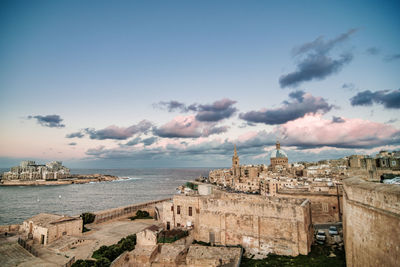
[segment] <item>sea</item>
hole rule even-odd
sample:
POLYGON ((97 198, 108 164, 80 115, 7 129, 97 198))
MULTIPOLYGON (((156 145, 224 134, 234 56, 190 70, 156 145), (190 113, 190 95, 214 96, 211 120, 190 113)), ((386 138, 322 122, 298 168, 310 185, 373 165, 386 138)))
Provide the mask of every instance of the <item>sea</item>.
MULTIPOLYGON (((171 197, 177 193, 177 187, 200 176, 207 176, 211 168, 149 168, 147 169, 71 169, 71 173, 88 174, 97 173, 117 176, 123 179, 106 182, 95 182, 84 184, 58 185, 28 186, 0 186, 0 225, 13 224, 17 224, 21 223, 26 219, 42 212, 69 215, 78 215, 84 212, 90 212, 103 210, 143 202, 171 197)), ((10 169, 0 169, 1 173, 10 169)))

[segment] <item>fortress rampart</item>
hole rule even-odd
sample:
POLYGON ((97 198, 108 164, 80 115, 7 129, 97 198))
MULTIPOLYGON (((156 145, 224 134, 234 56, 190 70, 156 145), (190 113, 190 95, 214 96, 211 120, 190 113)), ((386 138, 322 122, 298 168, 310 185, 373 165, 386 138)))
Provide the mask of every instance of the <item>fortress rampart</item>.
POLYGON ((170 198, 166 198, 168 199, 164 199, 141 203, 110 209, 101 211, 93 212, 96 216, 95 219, 94 224, 102 223, 107 221, 124 217, 134 216, 138 210, 144 210, 150 213, 150 216, 154 217, 155 215, 155 207, 156 205, 166 201, 170 201, 172 199, 170 198))
POLYGON ((343 224, 347 266, 397 266, 400 262, 400 187, 398 186, 384 184, 365 181, 359 178, 351 178, 343 181, 344 194, 343 197, 343 224))

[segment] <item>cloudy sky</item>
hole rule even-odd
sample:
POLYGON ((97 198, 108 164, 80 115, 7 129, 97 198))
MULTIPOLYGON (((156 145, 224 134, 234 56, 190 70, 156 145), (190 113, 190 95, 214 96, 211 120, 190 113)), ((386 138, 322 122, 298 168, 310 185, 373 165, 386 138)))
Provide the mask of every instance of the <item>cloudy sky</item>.
POLYGON ((400 3, 395 1, 240 1, 0 1, 0 167, 10 167, 22 159, 47 160, 63 160, 68 167, 95 167, 100 168, 229 166, 235 142, 243 164, 269 163, 269 155, 277 139, 292 161, 337 158, 356 153, 371 154, 383 149, 390 150, 400 149, 400 3))

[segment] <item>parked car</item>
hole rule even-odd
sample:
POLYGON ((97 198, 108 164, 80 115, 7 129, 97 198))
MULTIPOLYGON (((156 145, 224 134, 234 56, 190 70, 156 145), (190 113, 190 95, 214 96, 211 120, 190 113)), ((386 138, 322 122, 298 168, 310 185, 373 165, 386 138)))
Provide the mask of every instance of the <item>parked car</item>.
POLYGON ((325 241, 326 239, 326 235, 324 231, 322 230, 318 230, 316 236, 316 240, 319 241, 325 241))
POLYGON ((329 229, 329 234, 332 235, 338 235, 338 231, 336 226, 330 226, 329 229))

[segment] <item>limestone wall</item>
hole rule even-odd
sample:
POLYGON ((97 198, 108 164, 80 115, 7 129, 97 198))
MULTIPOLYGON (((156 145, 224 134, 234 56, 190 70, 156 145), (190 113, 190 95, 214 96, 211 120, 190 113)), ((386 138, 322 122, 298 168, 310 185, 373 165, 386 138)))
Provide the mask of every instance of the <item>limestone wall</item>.
POLYGON ((5 232, 9 233, 18 232, 20 230, 21 226, 22 225, 16 224, 12 224, 14 225, 0 225, 0 233, 7 233, 5 232))
POLYGON ((342 196, 338 196, 337 194, 333 194, 313 192, 291 192, 287 191, 279 190, 276 195, 281 197, 298 198, 305 199, 303 198, 309 199, 311 203, 312 223, 315 224, 320 224, 336 222, 340 222, 342 217, 343 209, 343 200, 342 196))
POLYGON ((187 225, 189 221, 194 227, 194 236, 196 240, 223 245, 241 245, 253 254, 258 253, 266 254, 271 253, 295 256, 299 254, 307 254, 310 250, 312 239, 310 202, 305 199, 271 198, 254 195, 240 194, 218 194, 211 196, 190 196, 178 195, 173 198, 173 211, 170 203, 165 205, 163 223, 169 223, 172 227, 187 225))
POLYGON ((150 213, 150 216, 154 217, 155 213, 155 206, 160 203, 171 200, 171 198, 167 198, 169 199, 165 199, 136 204, 117 208, 111 209, 95 212, 93 213, 96 215, 95 219, 94 224, 100 223, 119 218, 134 216, 138 210, 144 210, 150 213))
POLYGON ((396 185, 389 185, 364 181, 358 178, 351 178, 343 181, 344 193, 343 210, 344 208, 343 220, 344 236, 347 266, 399 266, 400 260, 400 186, 396 185))
POLYGON ((65 235, 72 236, 80 236, 82 235, 82 231, 83 223, 82 219, 76 219, 69 221, 65 221, 61 223, 56 223, 49 227, 48 232, 48 237, 47 242, 50 243, 60 238, 65 235))

